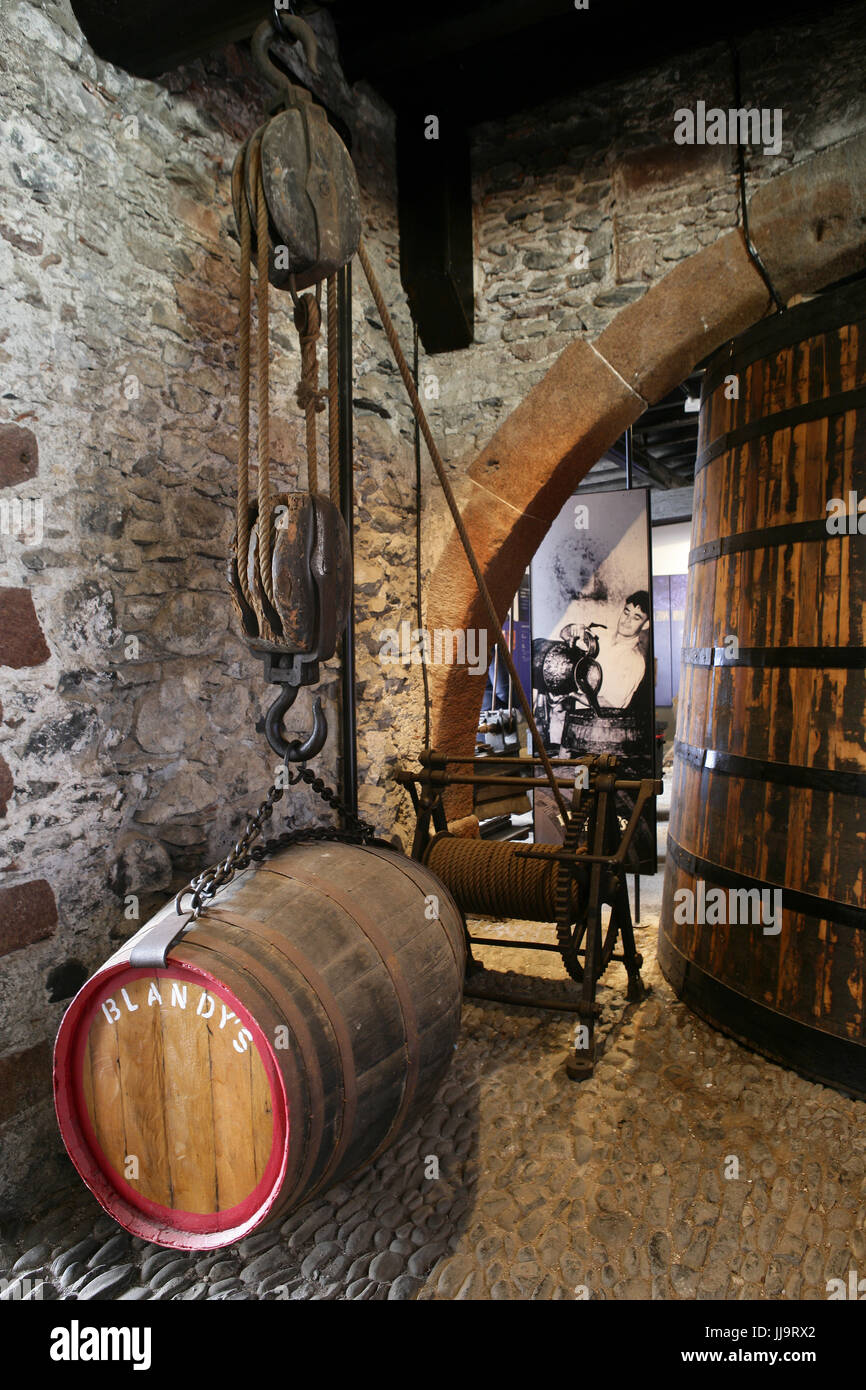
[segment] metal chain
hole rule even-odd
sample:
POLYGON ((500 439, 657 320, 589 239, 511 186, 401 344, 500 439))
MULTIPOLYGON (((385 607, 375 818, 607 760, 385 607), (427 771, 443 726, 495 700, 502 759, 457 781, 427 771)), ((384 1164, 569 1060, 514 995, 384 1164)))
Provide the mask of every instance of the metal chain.
POLYGON ((251 853, 251 858, 259 862, 279 850, 302 840, 322 841, 326 840, 357 844, 371 844, 393 849, 393 845, 378 836, 375 827, 346 807, 334 789, 329 787, 310 769, 302 768, 295 781, 304 781, 346 822, 346 828, 341 830, 334 826, 300 827, 288 830, 256 847, 251 853))
POLYGON ((324 826, 294 828, 254 848, 250 848, 262 832, 263 824, 272 818, 274 805, 281 800, 287 788, 274 783, 255 813, 248 817, 244 831, 227 857, 194 877, 177 895, 175 905, 178 914, 191 913, 188 923, 194 922, 222 888, 253 861, 259 862, 278 850, 303 840, 331 840, 357 844, 371 843, 388 848, 394 847, 378 837, 374 826, 360 818, 343 804, 336 791, 303 764, 293 776, 286 761, 284 766, 289 788, 304 781, 330 807, 345 819, 346 829, 324 826), (189 893, 191 897, 190 908, 183 908, 183 900, 189 893))

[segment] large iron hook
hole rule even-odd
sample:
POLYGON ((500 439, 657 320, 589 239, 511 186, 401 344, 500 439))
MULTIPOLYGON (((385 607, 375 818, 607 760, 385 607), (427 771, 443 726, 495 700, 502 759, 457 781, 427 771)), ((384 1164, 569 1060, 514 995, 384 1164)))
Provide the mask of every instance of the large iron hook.
POLYGON ((251 49, 255 64, 270 85, 290 96, 295 85, 287 74, 273 63, 269 52, 270 44, 278 37, 290 42, 301 42, 307 66, 314 75, 319 76, 318 57, 318 39, 310 25, 298 16, 287 12, 280 12, 279 29, 274 22, 267 20, 260 24, 253 35, 251 49))
POLYGON ((326 718, 322 710, 321 699, 316 695, 313 705, 313 729, 304 741, 295 738, 291 743, 287 742, 282 729, 282 720, 297 698, 300 686, 286 683, 282 691, 273 702, 265 717, 264 729, 269 745, 279 757, 289 762, 301 763, 313 758, 320 752, 326 742, 328 731, 326 718))

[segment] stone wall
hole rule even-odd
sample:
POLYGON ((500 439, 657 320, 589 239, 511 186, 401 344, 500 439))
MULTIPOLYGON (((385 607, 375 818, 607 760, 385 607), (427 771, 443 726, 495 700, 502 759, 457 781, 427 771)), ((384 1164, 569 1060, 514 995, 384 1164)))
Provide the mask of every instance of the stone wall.
MULTIPOLYGON (((728 146, 674 144, 674 111, 704 101, 708 107, 733 105, 730 57, 725 43, 678 57, 633 80, 589 88, 576 97, 474 129, 473 157, 476 240, 476 345, 452 359, 464 358, 440 397, 452 449, 478 450, 576 334, 593 339, 611 322, 620 307, 634 301, 678 263, 738 224, 738 189, 734 151, 728 146)), ((866 127, 866 97, 861 79, 866 52, 866 7, 859 5, 782 34, 760 33, 741 43, 742 105, 783 110, 783 143, 779 156, 746 150, 746 172, 749 197, 766 180, 866 127)))
MULTIPOLYGON (((64 1172, 50 1102, 50 1047, 65 1001, 120 940, 196 869, 222 855, 273 777, 273 758, 253 724, 273 694, 239 637, 223 575, 231 518, 237 414, 235 337, 238 258, 227 182, 236 147, 262 118, 262 91, 241 50, 234 48, 148 83, 95 59, 66 4, 9 0, 0 19, 0 82, 4 96, 0 166, 0 273, 10 289, 0 340, 0 498, 23 505, 5 510, 0 598, 0 822, 4 831, 0 915, 0 1136, 6 1159, 0 1181, 0 1208, 15 1211, 64 1172)), ((731 151, 673 144, 673 111, 701 100, 730 104, 726 49, 722 45, 636 79, 594 90, 474 132, 477 333, 474 347, 421 363, 440 393, 427 404, 460 497, 466 497, 465 464, 575 336, 593 337, 678 261, 736 225, 737 203, 731 151)), ((381 631, 414 619, 414 469, 411 415, 359 266, 355 266, 355 362, 357 679, 361 813, 406 842, 409 802, 389 781, 390 771, 422 743, 421 671, 381 663, 381 631)), ((865 125, 863 10, 861 6, 779 41, 760 35, 743 46, 743 101, 784 111, 782 155, 748 154, 749 188, 865 125)), ((346 88, 324 14, 325 95, 350 122, 362 190, 365 238, 404 343, 411 345, 409 318, 399 283, 391 116, 371 91, 346 88)), ((273 294, 272 430, 274 470, 290 487, 303 481, 301 422, 293 401, 298 362, 287 304, 273 294)), ((428 574, 447 541, 449 527, 425 457, 424 569, 428 574)), ((325 673, 329 722, 336 729, 337 661, 325 673)), ((316 816, 315 803, 299 795, 290 808, 301 820, 316 816)), ((311 702, 305 693, 289 723, 307 724, 311 702)), ((333 738, 322 767, 331 781, 337 771, 333 738)))

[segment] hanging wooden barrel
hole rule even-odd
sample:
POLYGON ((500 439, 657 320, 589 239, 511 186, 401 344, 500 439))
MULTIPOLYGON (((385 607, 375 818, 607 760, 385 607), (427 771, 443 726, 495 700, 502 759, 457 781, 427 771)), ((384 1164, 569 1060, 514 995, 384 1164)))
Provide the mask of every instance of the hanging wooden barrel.
POLYGON ((701 1016, 751 1047, 809 1077, 866 1098, 866 576, 866 329, 866 283, 842 288, 762 322, 718 353, 709 364, 703 385, 670 826, 659 947, 660 965, 679 996, 701 1016), (768 917, 755 923, 759 893, 768 917), (848 518, 834 522, 843 505, 848 518))
MULTIPOLYGON (((429 1102, 453 1055, 459 1026, 465 958, 464 927, 454 900, 431 872, 396 851, 319 841, 285 848, 238 875, 180 942, 169 950, 166 969, 133 969, 129 963, 134 937, 80 991, 62 1021, 55 1051, 55 1099, 63 1140, 82 1178, 110 1215, 129 1231, 152 1242, 185 1250, 229 1245, 263 1224, 278 1221, 313 1196, 368 1163, 400 1135, 429 1102)), ((171 902, 153 922, 175 911, 171 902)))

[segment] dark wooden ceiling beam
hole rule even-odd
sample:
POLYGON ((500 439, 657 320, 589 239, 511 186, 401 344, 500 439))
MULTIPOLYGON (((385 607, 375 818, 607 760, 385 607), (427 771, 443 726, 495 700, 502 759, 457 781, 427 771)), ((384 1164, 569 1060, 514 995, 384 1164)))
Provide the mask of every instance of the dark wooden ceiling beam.
MULTIPOLYGON (((631 458, 633 466, 663 489, 683 486, 683 479, 660 463, 650 455, 635 445, 632 440, 631 458)), ((626 462, 624 442, 619 441, 607 452, 607 457, 613 459, 625 470, 626 462)))
POLYGON ((474 338, 474 261, 470 143, 468 129, 454 114, 444 113, 439 118, 438 139, 425 138, 426 114, 430 106, 420 91, 415 106, 402 106, 397 118, 397 169, 401 280, 425 350, 431 354, 469 347, 474 338))
POLYGON ((683 421, 687 424, 695 419, 697 412, 686 411, 684 407, 686 398, 684 395, 677 402, 671 403, 664 402, 650 407, 640 416, 634 427, 635 429, 642 428, 645 422, 653 424, 675 421, 683 421))
MULTIPOLYGON (((574 15, 574 0, 518 0, 502 0, 473 9, 464 4, 456 14, 443 17, 447 12, 441 4, 429 12, 424 7, 407 15, 405 6, 401 6, 402 20, 366 42, 362 39, 352 47, 351 64, 374 84, 378 78, 416 68, 425 68, 437 61, 507 36, 520 34, 555 17, 574 15), (412 13, 436 16, 434 22, 418 25, 412 23, 412 13)), ((370 34, 372 26, 365 24, 364 30, 370 34)))
POLYGON ((249 37, 257 25, 270 14, 271 6, 260 0, 172 0, 71 0, 73 11, 86 37, 99 56, 139 76, 154 77, 218 47, 249 37))
POLYGON ((671 423, 648 426, 644 429, 634 429, 634 437, 643 447, 648 448, 652 452, 657 444, 669 444, 674 445, 679 449, 686 450, 697 440, 697 415, 691 417, 690 428, 678 428, 676 424, 671 423))
MULTIPOLYGON (((668 0, 664 6, 635 6, 631 0, 607 0, 576 11, 572 0, 441 0, 433 10, 392 0, 327 0, 338 34, 341 62, 350 81, 369 80, 395 105, 400 93, 411 94, 422 76, 435 78, 443 105, 458 98, 474 121, 494 119, 568 92, 574 94, 605 81, 635 73, 698 47, 717 48, 725 35, 741 37, 759 28, 792 26, 814 17, 814 4, 804 0, 727 0, 723 30, 713 7, 695 7, 691 0, 668 0)), ((228 43, 246 38, 272 10, 267 0, 74 0, 71 5, 84 33, 98 55, 138 75, 152 77, 228 43)), ((850 6, 856 0, 825 0, 822 13, 850 6)))

